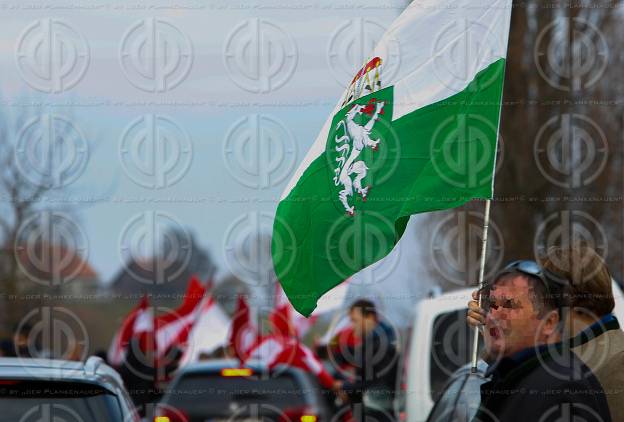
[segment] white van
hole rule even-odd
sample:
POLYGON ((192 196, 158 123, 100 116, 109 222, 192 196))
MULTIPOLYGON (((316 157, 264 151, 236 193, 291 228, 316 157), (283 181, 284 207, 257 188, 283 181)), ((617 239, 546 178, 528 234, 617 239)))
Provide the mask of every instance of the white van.
MULTIPOLYGON (((403 371, 405 417, 408 422, 421 422, 426 420, 435 402, 440 396, 450 376, 470 362, 472 354, 473 332, 466 323, 467 304, 474 288, 466 288, 442 294, 419 302, 414 315, 408 349, 405 358, 403 371)), ((613 288, 616 303, 614 313, 618 320, 624 323, 624 293, 614 281, 613 288)))

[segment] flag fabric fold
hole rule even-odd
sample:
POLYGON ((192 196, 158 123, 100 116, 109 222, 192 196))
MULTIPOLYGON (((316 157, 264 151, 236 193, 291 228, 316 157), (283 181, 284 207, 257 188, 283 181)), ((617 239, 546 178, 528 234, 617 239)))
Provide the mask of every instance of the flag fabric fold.
POLYGON ((156 315, 155 321, 157 356, 162 357, 174 346, 181 348, 185 348, 188 337, 201 309, 201 304, 204 299, 206 292, 206 288, 197 277, 192 277, 189 282, 181 305, 176 309, 157 316, 156 315))

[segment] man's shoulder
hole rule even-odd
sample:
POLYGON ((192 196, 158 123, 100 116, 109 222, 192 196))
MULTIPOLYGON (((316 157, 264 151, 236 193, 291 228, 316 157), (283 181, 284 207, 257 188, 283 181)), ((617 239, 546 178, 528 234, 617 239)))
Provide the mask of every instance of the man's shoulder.
POLYGON ((526 387, 533 386, 538 389, 548 386, 553 387, 562 387, 574 385, 581 387, 593 388, 596 384, 595 379, 591 370, 571 349, 562 347, 561 343, 541 350, 519 364, 510 372, 509 377, 510 381, 522 382, 526 387))

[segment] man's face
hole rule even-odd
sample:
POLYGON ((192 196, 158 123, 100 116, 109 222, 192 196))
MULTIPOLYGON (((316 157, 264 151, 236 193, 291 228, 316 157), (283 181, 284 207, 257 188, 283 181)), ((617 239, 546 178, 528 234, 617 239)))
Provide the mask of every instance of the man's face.
POLYGON ((360 308, 355 308, 350 311, 350 319, 355 332, 358 337, 363 337, 366 333, 374 328, 375 322, 374 317, 370 316, 364 316, 360 308))
POLYGON ((492 288, 489 294, 490 308, 486 318, 484 337, 488 357, 493 360, 497 357, 510 355, 523 349, 547 342, 552 335, 553 329, 552 324, 546 324, 538 317, 538 311, 534 305, 535 294, 532 282, 525 276, 519 275, 496 283, 492 288))

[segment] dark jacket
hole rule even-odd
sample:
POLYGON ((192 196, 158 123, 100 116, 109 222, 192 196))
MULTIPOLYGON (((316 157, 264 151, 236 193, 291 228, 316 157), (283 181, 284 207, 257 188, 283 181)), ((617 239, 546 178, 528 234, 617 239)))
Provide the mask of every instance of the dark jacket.
POLYGON ((588 368, 591 374, 595 375, 602 387, 607 399, 612 421, 624 421, 624 333, 621 329, 618 321, 612 314, 604 316, 601 320, 584 330, 571 341, 571 346, 576 356, 580 358, 588 368))
POLYGON ((354 382, 345 383, 343 387, 350 396, 352 402, 360 402, 365 395, 365 404, 373 408, 378 408, 387 411, 392 411, 397 378, 398 353, 397 340, 391 327, 380 321, 375 328, 369 333, 355 349, 354 354, 356 377, 354 382))
POLYGON ((481 405, 473 421, 520 422, 572 420, 579 420, 607 422, 611 421, 606 397, 599 382, 586 365, 569 348, 559 344, 526 349, 511 356, 501 359, 499 363, 490 367, 486 374, 492 377, 491 381, 481 384, 481 405))

